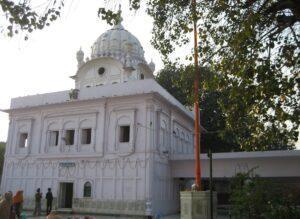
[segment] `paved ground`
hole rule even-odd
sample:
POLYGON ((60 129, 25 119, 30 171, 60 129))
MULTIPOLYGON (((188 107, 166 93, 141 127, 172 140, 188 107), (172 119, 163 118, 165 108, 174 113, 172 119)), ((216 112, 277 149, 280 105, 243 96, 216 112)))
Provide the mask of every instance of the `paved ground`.
MULTIPOLYGON (((115 216, 106 216, 98 215, 96 216, 92 216, 91 219, 136 219, 133 217, 115 216)), ((64 219, 85 219, 85 215, 70 215, 62 214, 64 215, 59 215, 64 219)), ((46 216, 32 216, 32 212, 26 212, 26 218, 29 219, 46 219, 46 216)), ((161 219, 180 219, 180 215, 173 215, 169 216, 165 216, 159 218, 161 219)), ((227 216, 222 215, 218 215, 217 219, 229 219, 229 217, 227 216)))
MULTIPOLYGON (((121 217, 105 216, 94 216, 93 219, 131 219, 128 217, 121 217)), ((63 219, 84 219, 84 216, 80 216, 70 215, 68 216, 64 214, 63 219)), ((166 216, 159 218, 162 219, 180 219, 180 215, 174 215, 170 216, 166 216)), ((27 216, 27 219, 46 219, 46 216, 35 217, 33 216, 27 216)), ((229 217, 225 216, 218 215, 217 219, 229 219, 229 217)))

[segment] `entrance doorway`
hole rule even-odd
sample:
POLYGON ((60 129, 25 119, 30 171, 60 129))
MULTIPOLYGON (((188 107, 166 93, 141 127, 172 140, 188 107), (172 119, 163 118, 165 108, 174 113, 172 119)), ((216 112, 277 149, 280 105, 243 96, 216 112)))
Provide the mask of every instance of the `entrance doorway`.
POLYGON ((73 190, 73 183, 67 182, 63 182, 61 183, 60 184, 59 204, 59 207, 62 208, 72 208, 73 190))

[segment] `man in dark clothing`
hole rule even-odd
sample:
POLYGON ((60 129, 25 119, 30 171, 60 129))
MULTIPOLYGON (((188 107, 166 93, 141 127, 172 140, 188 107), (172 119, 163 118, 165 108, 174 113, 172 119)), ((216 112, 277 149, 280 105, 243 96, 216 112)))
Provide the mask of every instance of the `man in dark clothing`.
POLYGON ((53 194, 52 196, 51 188, 48 188, 48 192, 46 194, 47 205, 47 209, 46 212, 47 210, 47 215, 51 212, 52 208, 53 194))

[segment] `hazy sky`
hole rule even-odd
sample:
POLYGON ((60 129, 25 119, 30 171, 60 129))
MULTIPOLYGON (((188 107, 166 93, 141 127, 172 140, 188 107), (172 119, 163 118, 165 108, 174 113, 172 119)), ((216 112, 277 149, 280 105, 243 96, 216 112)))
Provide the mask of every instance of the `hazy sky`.
MULTIPOLYGON (((11 98, 15 97, 70 89, 74 87, 74 81, 68 77, 75 74, 77 65, 76 57, 76 53, 81 46, 86 56, 90 54, 92 44, 102 33, 110 28, 105 21, 101 21, 97 16, 98 7, 107 6, 117 10, 118 8, 118 1, 111 1, 111 5, 104 5, 104 0, 92 0, 86 1, 78 0, 69 1, 64 8, 63 14, 61 18, 43 30, 35 32, 31 34, 28 41, 23 40, 24 36, 17 36, 11 39, 0 34, 0 74, 1 78, 0 95, 0 109, 5 109, 9 108, 11 98)), ((123 26, 139 39, 145 51, 145 58, 149 62, 153 59, 157 70, 163 67, 159 54, 150 44, 152 24, 152 19, 141 10, 135 13, 128 10, 127 1, 122 1, 122 8, 123 26)), ((6 141, 8 125, 8 117, 6 113, 0 112, 0 141, 6 141)))

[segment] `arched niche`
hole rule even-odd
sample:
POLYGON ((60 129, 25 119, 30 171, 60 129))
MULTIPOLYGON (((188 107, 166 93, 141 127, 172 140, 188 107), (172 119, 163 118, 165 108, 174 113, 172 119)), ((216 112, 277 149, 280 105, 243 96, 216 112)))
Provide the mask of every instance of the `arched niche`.
POLYGON ((132 144, 133 140, 133 130, 132 121, 130 117, 126 115, 123 115, 118 118, 116 122, 116 133, 115 140, 117 144, 116 150, 123 153, 130 149, 130 145, 132 144))
POLYGON ((109 152, 116 153, 120 156, 127 156, 133 153, 135 149, 136 135, 136 121, 135 123, 136 115, 136 108, 115 108, 110 112, 109 121, 109 127, 107 131, 107 135, 108 143, 106 149, 109 152))
POLYGON ((23 120, 17 120, 16 127, 15 137, 14 139, 15 153, 20 154, 28 154, 30 153, 30 149, 32 145, 32 131, 33 119, 25 119, 23 120))
POLYGON ((63 151, 68 152, 75 151, 78 149, 75 147, 77 144, 78 126, 74 120, 68 120, 63 123, 62 140, 63 151), (65 147, 66 146, 68 147, 65 147))
POLYGON ((91 198, 92 196, 92 183, 90 181, 86 181, 83 186, 83 197, 86 198, 91 198))
POLYGON ((48 124, 47 129, 46 146, 50 148, 48 150, 52 151, 56 151, 59 149, 57 149, 60 143, 61 136, 62 134, 60 129, 61 129, 60 125, 58 121, 53 121, 48 124))
POLYGON ((95 122, 91 119, 82 119, 79 123, 78 135, 79 137, 79 151, 81 151, 92 152, 94 149, 93 145, 94 145, 95 126, 95 122))
POLYGON ((165 148, 167 143, 167 124, 165 120, 161 120, 160 127, 160 144, 161 148, 165 148))
POLYGON ((75 129, 77 126, 75 121, 71 120, 66 120, 63 124, 63 128, 64 130, 69 129, 75 129))

